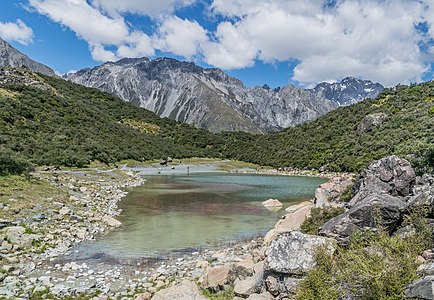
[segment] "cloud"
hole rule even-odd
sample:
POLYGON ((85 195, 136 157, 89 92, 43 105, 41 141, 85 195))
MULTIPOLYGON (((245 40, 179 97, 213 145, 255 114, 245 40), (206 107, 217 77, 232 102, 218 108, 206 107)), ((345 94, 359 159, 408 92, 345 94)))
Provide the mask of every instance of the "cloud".
POLYGON ((156 43, 161 50, 183 56, 190 59, 198 53, 200 49, 200 45, 207 41, 207 31, 203 28, 195 21, 183 20, 176 16, 166 18, 161 24, 158 35, 156 38, 156 43))
POLYGON ((159 1, 139 0, 29 0, 32 7, 42 14, 70 29, 87 42, 93 58, 99 61, 114 60, 125 57, 153 56, 158 50, 191 59, 200 59, 208 64, 228 70, 252 67, 258 60, 266 63, 285 62, 298 62, 291 79, 307 86, 322 81, 338 80, 346 76, 355 76, 378 81, 388 86, 413 81, 420 81, 434 59, 434 6, 429 0, 398 0, 394 1, 372 0, 305 0, 209 0, 203 3, 199 0, 163 0, 159 1), (200 23, 202 19, 181 18, 176 15, 178 9, 185 8, 199 2, 205 9, 207 23, 200 23), (125 20, 127 14, 145 15, 151 18, 151 33, 147 34, 139 30, 125 20), (416 24, 425 24, 425 30, 418 29, 416 24))
POLYGON ((428 13, 427 6, 420 2, 403 0, 391 1, 379 1, 369 0, 365 1, 347 0, 338 1, 334 6, 326 5, 328 1, 316 1, 270 0, 233 0, 229 1, 213 0, 212 7, 214 13, 229 17, 233 21, 224 23, 224 28, 218 27, 212 47, 213 51, 205 52, 205 59, 214 65, 228 69, 251 66, 255 58, 253 53, 257 52, 257 59, 267 62, 299 60, 300 64, 295 68, 292 79, 307 85, 311 83, 350 76, 355 76, 377 80, 387 85, 419 80, 427 70, 427 64, 419 47, 419 43, 423 37, 416 30, 414 24, 426 18, 434 23, 434 15, 431 7, 431 18, 427 17, 428 13), (217 58, 214 53, 220 53, 217 58))
POLYGON ((9 22, 4 23, 0 22, 0 35, 4 40, 11 41, 15 41, 24 45, 27 45, 33 42, 33 30, 29 27, 21 20, 17 19, 15 23, 9 22))
POLYGON ((195 0, 161 0, 157 1, 143 0, 121 0, 123 1, 115 0, 93 0, 92 2, 94 6, 112 15, 116 15, 126 13, 133 13, 141 15, 146 15, 152 17, 158 17, 162 15, 166 15, 172 13, 175 9, 192 5, 197 1, 195 0))
POLYGON ((91 51, 92 58, 96 61, 100 61, 104 62, 111 61, 116 61, 118 58, 114 52, 105 49, 103 45, 99 44, 94 44, 92 43, 88 45, 91 51))
POLYGON ((114 17, 109 17, 104 15, 99 11, 88 5, 85 0, 30 0, 30 4, 40 13, 49 17, 54 21, 66 26, 75 32, 81 38, 92 43, 107 44, 119 44, 125 41, 129 34, 129 29, 122 17, 118 16, 114 17))

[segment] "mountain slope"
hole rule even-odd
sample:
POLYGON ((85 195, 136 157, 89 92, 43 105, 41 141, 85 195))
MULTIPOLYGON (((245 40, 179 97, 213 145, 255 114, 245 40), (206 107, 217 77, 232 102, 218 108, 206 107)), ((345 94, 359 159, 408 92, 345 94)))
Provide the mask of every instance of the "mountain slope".
POLYGON ((91 69, 84 69, 66 76, 68 80, 117 95, 126 101, 153 111, 160 116, 167 117, 183 122, 192 124, 216 132, 225 131, 271 132, 312 120, 341 105, 347 105, 364 99, 368 97, 375 97, 383 88, 380 84, 349 78, 338 84, 323 83, 313 89, 304 89, 289 85, 282 88, 272 89, 266 86, 251 88, 245 87, 240 80, 230 76, 218 69, 204 69, 192 63, 181 62, 174 59, 162 58, 151 60, 144 58, 137 59, 124 59, 114 63, 110 62, 91 69))
POLYGON ((27 56, 22 53, 0 38, 0 67, 25 67, 32 71, 36 72, 41 73, 48 76, 56 76, 55 72, 50 68, 42 64, 31 59, 27 56))
POLYGON ((321 117, 310 123, 287 129, 282 132, 261 136, 251 135, 243 133, 225 133, 225 148, 221 151, 225 156, 250 162, 278 167, 288 166, 303 169, 321 169, 333 171, 359 171, 374 160, 393 154, 408 158, 418 169, 425 168, 421 173, 429 170, 434 171, 434 81, 408 86, 400 85, 394 88, 386 89, 375 99, 366 100, 353 105, 339 108, 321 117))
POLYGON ((166 118, 161 118, 149 111, 135 107, 109 94, 71 83, 56 77, 44 77, 23 69, 0 68, 0 166, 5 155, 39 165, 53 165, 82 166, 96 160, 107 163, 127 159, 143 160, 156 159, 168 156, 185 157, 197 156, 201 157, 208 156, 217 157, 218 153, 210 145, 215 138, 213 134, 186 124, 182 124, 166 118))

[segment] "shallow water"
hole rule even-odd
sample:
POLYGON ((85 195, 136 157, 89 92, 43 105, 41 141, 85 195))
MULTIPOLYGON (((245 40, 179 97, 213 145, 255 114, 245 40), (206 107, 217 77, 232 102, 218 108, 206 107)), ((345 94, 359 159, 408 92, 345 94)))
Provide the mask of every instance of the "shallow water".
POLYGON ((256 175, 246 175, 222 173, 204 173, 187 176, 177 176, 167 175, 146 177, 147 182, 144 186, 130 189, 128 194, 118 205, 124 210, 118 218, 124 225, 97 240, 98 241, 84 243, 75 249, 74 256, 79 259, 104 256, 116 258, 138 258, 161 257, 171 254, 187 252, 250 238, 264 233, 274 226, 275 222, 285 213, 283 209, 277 212, 269 211, 260 203, 270 198, 278 198, 284 205, 285 209, 288 205, 313 198, 315 188, 326 180, 318 178, 256 175))

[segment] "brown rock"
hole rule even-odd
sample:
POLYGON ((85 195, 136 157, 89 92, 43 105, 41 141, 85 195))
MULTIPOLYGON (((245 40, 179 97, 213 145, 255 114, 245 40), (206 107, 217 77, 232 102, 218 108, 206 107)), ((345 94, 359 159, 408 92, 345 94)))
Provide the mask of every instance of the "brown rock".
POLYGON ((160 290, 150 299, 155 300, 177 300, 181 299, 186 300, 207 300, 200 292, 196 284, 190 281, 184 281, 184 282, 166 289, 160 290))
POLYGON ((207 289, 210 289, 214 291, 218 291, 222 289, 224 285, 228 282, 228 278, 230 269, 230 265, 222 265, 224 266, 220 266, 209 268, 205 273, 204 278, 202 282, 202 286, 207 289))

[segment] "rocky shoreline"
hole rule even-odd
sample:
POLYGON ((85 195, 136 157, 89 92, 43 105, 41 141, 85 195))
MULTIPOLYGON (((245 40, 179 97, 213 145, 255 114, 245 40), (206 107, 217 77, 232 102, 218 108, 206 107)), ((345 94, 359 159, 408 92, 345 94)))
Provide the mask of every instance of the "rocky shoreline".
MULTIPOLYGON (((373 226, 369 213, 363 213, 367 223, 358 216, 354 221, 348 212, 357 211, 369 212, 371 203, 380 204, 389 217, 397 218, 405 211, 404 206, 434 203, 431 177, 416 180, 409 163, 393 157, 375 163, 354 181, 350 174, 327 176, 330 180, 317 188, 314 200, 289 207, 282 218, 265 236, 241 242, 215 250, 205 250, 159 260, 151 259, 141 259, 122 261, 103 259, 77 260, 67 256, 73 246, 85 240, 90 240, 120 225, 114 217, 120 213, 116 203, 127 193, 122 188, 140 185, 145 181, 136 174, 119 170, 103 171, 40 171, 34 175, 55 184, 68 195, 67 200, 61 203, 52 198, 51 208, 45 208, 43 216, 37 218, 33 215, 12 221, 2 220, 4 237, 1 246, 0 299, 60 299, 72 296, 95 300, 118 299, 154 300, 163 299, 207 299, 203 294, 228 293, 227 299, 294 299, 298 285, 308 271, 315 265, 314 256, 317 247, 324 247, 330 255, 348 237, 346 228, 373 226), (304 234, 299 231, 301 223, 309 216, 313 207, 338 206, 347 206, 347 212, 332 219, 321 227, 321 236, 304 234), (350 202, 339 202, 340 197, 352 187, 350 202), (396 211, 393 202, 406 203, 396 211), (49 244, 48 249, 39 250, 49 244)), ((427 276, 409 286, 408 295, 417 298, 425 292, 432 281, 430 260, 433 252, 428 251, 420 260, 425 262, 422 268, 427 276)), ((287 171, 272 171, 275 174, 302 175, 287 171)))
POLYGON ((133 172, 116 170, 74 170, 68 171, 45 169, 32 174, 37 178, 48 181, 66 194, 62 202, 54 197, 50 201, 50 206, 34 210, 15 220, 1 220, 3 236, 0 251, 1 255, 0 298, 11 299, 27 299, 52 296, 59 299, 69 295, 99 295, 96 299, 120 298, 125 299, 135 298, 138 293, 143 298, 149 298, 161 288, 181 282, 177 279, 201 280, 209 266, 214 266, 244 262, 257 262, 264 258, 263 237, 237 243, 219 250, 207 250, 177 257, 170 257, 166 260, 140 260, 121 262, 107 260, 77 261, 68 258, 72 248, 80 242, 93 239, 97 236, 106 233, 121 224, 115 218, 120 212, 117 206, 118 201, 126 195, 124 188, 142 185, 145 180, 133 172))

